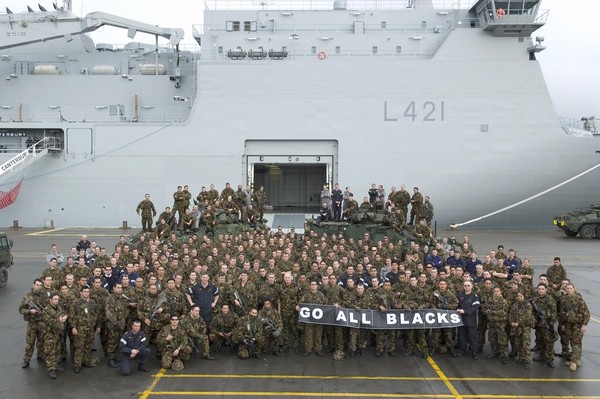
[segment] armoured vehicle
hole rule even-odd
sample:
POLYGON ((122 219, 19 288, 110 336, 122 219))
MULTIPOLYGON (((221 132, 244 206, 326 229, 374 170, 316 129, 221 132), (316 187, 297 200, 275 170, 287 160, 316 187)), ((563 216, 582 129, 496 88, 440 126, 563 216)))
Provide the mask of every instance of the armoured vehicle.
POLYGON ((582 238, 589 239, 596 237, 596 238, 600 238, 600 204, 593 204, 591 206, 574 210, 554 218, 554 224, 565 233, 568 237, 575 237, 578 233, 582 238))
POLYGON ((12 267, 13 263, 13 257, 10 251, 13 245, 13 241, 8 239, 6 233, 0 232, 0 289, 6 286, 8 278, 8 270, 12 267))
POLYGON ((367 232, 371 240, 375 242, 383 240, 386 236, 389 242, 397 242, 401 240, 406 249, 408 245, 411 241, 428 245, 435 242, 431 240, 421 239, 413 235, 411 229, 396 229, 385 223, 385 214, 382 212, 359 212, 358 221, 354 223, 345 221, 337 222, 330 221, 317 223, 317 221, 311 218, 306 219, 305 224, 305 233, 313 231, 320 235, 326 233, 329 235, 342 233, 346 239, 352 239, 355 241, 362 239, 367 232))

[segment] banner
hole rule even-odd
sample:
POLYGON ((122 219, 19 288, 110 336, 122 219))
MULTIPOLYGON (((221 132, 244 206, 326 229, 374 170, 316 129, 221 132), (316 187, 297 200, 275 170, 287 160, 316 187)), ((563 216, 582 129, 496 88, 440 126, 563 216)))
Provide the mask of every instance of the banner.
POLYGON ((298 321, 303 323, 327 325, 367 329, 419 329, 442 328, 452 328, 462 326, 460 314, 453 310, 430 309, 411 311, 396 309, 391 309, 384 312, 377 310, 363 309, 359 310, 337 307, 330 305, 300 304, 298 321))

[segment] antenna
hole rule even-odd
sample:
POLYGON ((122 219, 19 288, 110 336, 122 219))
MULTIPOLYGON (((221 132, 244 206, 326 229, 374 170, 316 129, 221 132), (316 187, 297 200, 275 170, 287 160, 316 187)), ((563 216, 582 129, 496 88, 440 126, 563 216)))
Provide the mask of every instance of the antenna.
POLYGON ((273 5, 274 1, 272 0, 259 0, 257 1, 256 1, 251 2, 255 5, 261 6, 263 10, 267 8, 266 7, 273 5))

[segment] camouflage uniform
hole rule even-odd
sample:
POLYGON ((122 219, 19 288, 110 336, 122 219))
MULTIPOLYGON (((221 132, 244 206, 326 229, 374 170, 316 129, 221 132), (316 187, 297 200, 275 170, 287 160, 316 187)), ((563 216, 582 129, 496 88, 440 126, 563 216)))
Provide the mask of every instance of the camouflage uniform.
POLYGON ((548 268, 546 273, 550 286, 555 285, 560 288, 562 280, 567 279, 567 273, 563 265, 559 263, 558 265, 553 265, 548 268))
POLYGON ((508 319, 508 302, 502 297, 493 297, 485 303, 483 311, 487 318, 489 331, 488 337, 493 355, 494 354, 502 356, 504 362, 508 352, 508 340, 506 332, 506 327, 508 319))
POLYGON ((238 345, 238 356, 243 359, 252 356, 260 357, 259 353, 261 352, 266 345, 266 339, 263 327, 259 317, 248 314, 240 319, 234 334, 234 340, 238 345))
POLYGON ((172 289, 166 288, 163 292, 165 293, 167 304, 166 309, 170 316, 176 316, 181 317, 187 313, 188 303, 184 295, 181 291, 176 288, 172 289))
POLYGON ((402 210, 403 216, 404 214, 404 218, 406 221, 408 214, 408 204, 410 203, 411 199, 410 195, 406 190, 402 190, 398 192, 398 205, 402 210))
POLYGON ((207 334, 207 327, 205 322, 203 318, 199 316, 200 317, 194 318, 192 315, 188 314, 188 316, 180 322, 181 328, 182 326, 187 335, 193 342, 202 357, 206 357, 210 354, 209 349, 209 342, 207 334))
POLYGON ((74 357, 73 363, 75 368, 81 367, 82 364, 91 365, 92 361, 91 351, 93 347, 95 330, 99 327, 96 303, 90 299, 87 300, 80 298, 73 303, 69 311, 69 316, 68 321, 69 329, 77 329, 77 335, 74 335, 73 347, 74 357))
POLYGON ((296 311, 296 307, 300 301, 301 295, 300 289, 296 284, 292 283, 288 285, 283 284, 281 292, 281 306, 280 304, 283 332, 282 330, 283 344, 284 346, 289 347, 290 343, 295 351, 299 351, 300 343, 300 332, 298 328, 298 312, 296 311))
MULTIPOLYGON (((576 292, 573 295, 567 294, 561 299, 560 306, 558 313, 558 317, 565 332, 566 341, 571 345, 572 351, 570 359, 571 364, 575 364, 579 367, 582 350, 582 342, 583 336, 582 327, 588 324, 590 320, 590 312, 585 302, 580 294, 576 292)), ((575 371, 576 367, 571 366, 571 370, 575 371)))
POLYGON ((413 224, 418 221, 421 216, 423 203, 423 197, 421 193, 417 191, 418 192, 414 193, 410 201, 412 207, 411 208, 410 219, 410 223, 413 224))
POLYGON ((178 324, 176 328, 174 328, 170 325, 166 325, 160 331, 157 338, 157 344, 162 354, 161 363, 161 367, 168 369, 172 366, 173 360, 176 358, 182 361, 187 361, 191 355, 192 349, 189 344, 188 337, 184 328, 178 324), (178 349, 179 351, 178 355, 174 356, 173 352, 178 349), (166 340, 169 335, 173 336, 171 340, 166 340))
POLYGON ((142 224, 142 231, 147 232, 152 231, 152 223, 153 217, 155 217, 157 213, 153 204, 152 201, 144 199, 137 205, 136 211, 139 215, 141 210, 142 224))
POLYGON ((238 280, 234 286, 234 290, 237 291, 241 298, 245 309, 240 308, 242 307, 235 306, 235 311, 240 317, 246 314, 249 310, 253 308, 257 308, 258 303, 258 299, 256 287, 253 283, 249 281, 243 286, 238 280))
MULTIPOLYGON (((376 355, 379 356, 385 351, 386 338, 387 336, 387 348, 389 353, 395 356, 396 342, 396 336, 397 330, 392 329, 375 330, 376 340, 376 355)), ((381 311, 380 307, 383 307, 387 310, 397 308, 400 302, 397 299, 396 294, 391 290, 386 293, 382 287, 377 294, 373 296, 373 307, 379 311, 381 311)))
MULTIPOLYGON (((310 354, 313 350, 319 354, 322 353, 322 338, 323 326, 319 324, 303 323, 305 331, 305 353, 310 354)), ((326 299, 322 292, 318 291, 314 292, 314 293, 309 290, 303 296, 299 302, 309 304, 326 304, 326 299)))
POLYGON ((44 308, 42 318, 42 323, 45 328, 44 339, 43 337, 44 347, 44 353, 46 361, 46 364, 48 372, 57 370, 57 363, 61 348, 62 339, 65 333, 65 322, 62 322, 58 319, 62 316, 67 314, 65 312, 60 306, 52 306, 50 304, 44 308))
POLYGON ((493 289, 488 289, 484 286, 482 289, 478 290, 477 295, 479 297, 481 305, 478 310, 478 347, 481 352, 485 346, 486 338, 486 333, 489 328, 487 313, 485 311, 485 304, 493 299, 493 289))
MULTIPOLYGON (((349 332, 349 344, 350 356, 353 356, 358 347, 362 354, 367 345, 367 338, 368 330, 355 328, 351 328, 349 332)), ((357 310, 366 309, 371 309, 374 307, 372 298, 365 293, 359 296, 356 291, 347 299, 347 307, 357 310)))
POLYGON ((557 318, 557 309, 556 302, 552 296, 546 294, 543 296, 538 296, 532 300, 532 306, 534 307, 536 320, 535 332, 538 345, 539 358, 548 361, 554 359, 554 335, 555 331, 554 328, 557 318))
MULTIPOLYGON (((428 330, 424 329, 413 329, 408 331, 408 346, 409 352, 413 352, 417 350, 421 352, 424 357, 427 353, 427 336, 428 330)), ((422 310, 430 307, 429 299, 426 297, 422 288, 410 286, 407 293, 406 300, 406 305, 412 310, 422 310)))
POLYGON ((511 332, 515 338, 515 343, 514 350, 515 348, 521 361, 527 364, 531 363, 530 349, 531 341, 531 330, 535 325, 535 320, 531 303, 524 301, 520 302, 517 300, 510 309, 509 314, 509 323, 516 323, 520 324, 516 328, 512 327, 511 332))
POLYGON ((25 362, 29 362, 33 355, 34 349, 37 342, 37 357, 44 357, 44 342, 43 340, 45 327, 42 322, 43 315, 42 312, 48 301, 44 292, 41 289, 37 292, 33 290, 27 294, 22 300, 19 307, 19 313, 23 315, 24 319, 27 323, 26 342, 23 360, 25 362), (32 314, 32 309, 36 310, 37 314, 32 314))
POLYGON ((259 312, 259 318, 265 327, 265 334, 267 342, 266 346, 268 346, 269 342, 273 342, 274 346, 273 351, 274 354, 280 355, 283 344, 283 337, 281 333, 282 327, 282 319, 280 313, 272 305, 270 309, 263 308, 259 312), (265 324, 267 319, 274 323, 273 327, 277 326, 276 327, 280 329, 280 333, 278 337, 273 336, 274 331, 269 331, 269 324, 265 324))
POLYGON ((209 338, 212 343, 216 345, 216 351, 218 352, 224 344, 228 344, 233 347, 233 335, 239 324, 239 318, 231 309, 227 315, 221 312, 219 313, 212 319, 209 330, 209 338), (226 337, 219 335, 223 333, 226 337))
POLYGON ((106 300, 110 294, 106 289, 102 288, 96 289, 92 286, 90 289, 90 299, 93 300, 96 306, 96 314, 98 318, 98 324, 100 327, 100 339, 102 347, 106 353, 106 345, 108 333, 107 328, 106 317, 105 312, 106 300))
MULTIPOLYGON (((440 353, 443 354, 451 351, 453 347, 453 328, 437 328, 432 330, 432 337, 431 342, 432 346, 430 354, 433 354, 436 350, 440 353)), ((445 291, 437 290, 433 292, 433 304, 436 309, 449 310, 456 310, 458 306, 458 300, 455 294, 448 288, 445 291)))
POLYGON ((137 312, 137 317, 142 323, 142 328, 146 337, 149 341, 149 343, 154 343, 158 332, 167 324, 169 324, 170 315, 168 310, 168 306, 165 295, 156 293, 152 295, 149 291, 145 296, 141 297, 138 303, 137 312), (154 311, 162 307, 163 309, 162 313, 157 313, 154 311), (148 320, 150 324, 146 324, 146 320, 148 320))
POLYGON ((106 301, 105 311, 107 322, 107 329, 108 333, 107 338, 106 353, 106 357, 116 362, 117 356, 118 342, 127 329, 126 321, 129 314, 128 307, 128 302, 120 295, 115 292, 110 294, 106 301))
MULTIPOLYGON (((340 326, 324 326, 328 344, 328 352, 333 350, 338 351, 343 351, 345 342, 344 343, 345 328, 340 326)), ((337 304, 341 306, 345 303, 345 292, 343 288, 337 284, 333 286, 328 285, 324 288, 323 293, 325 297, 326 304, 331 305, 337 304)))

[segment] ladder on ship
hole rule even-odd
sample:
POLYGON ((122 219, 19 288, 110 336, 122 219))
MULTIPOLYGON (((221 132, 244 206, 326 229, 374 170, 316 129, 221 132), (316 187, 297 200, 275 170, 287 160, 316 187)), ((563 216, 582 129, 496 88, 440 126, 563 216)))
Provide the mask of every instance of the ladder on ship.
POLYGON ((30 146, 7 161, 0 164, 0 182, 12 181, 10 190, 6 192, 0 190, 0 209, 4 208, 14 203, 17 198, 24 176, 25 170, 33 163, 41 159, 46 155, 61 152, 63 148, 62 140, 56 137, 45 137, 30 146))

